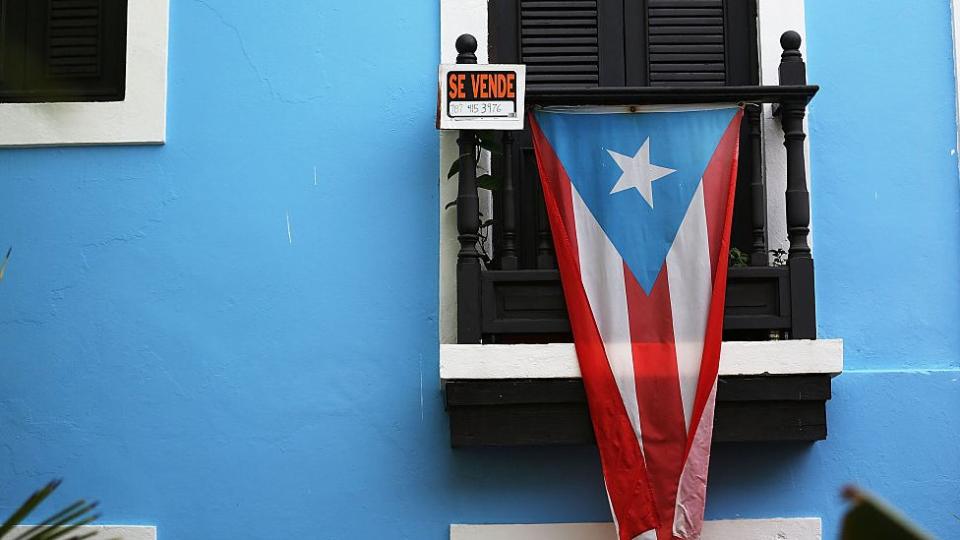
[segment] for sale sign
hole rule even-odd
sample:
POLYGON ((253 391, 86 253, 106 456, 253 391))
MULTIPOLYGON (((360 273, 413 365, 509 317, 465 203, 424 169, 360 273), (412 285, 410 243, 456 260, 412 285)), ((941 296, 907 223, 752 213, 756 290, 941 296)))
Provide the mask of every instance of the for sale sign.
POLYGON ((521 65, 489 64, 485 65, 467 64, 440 65, 440 80, 439 129, 474 129, 523 130, 525 66, 521 65))

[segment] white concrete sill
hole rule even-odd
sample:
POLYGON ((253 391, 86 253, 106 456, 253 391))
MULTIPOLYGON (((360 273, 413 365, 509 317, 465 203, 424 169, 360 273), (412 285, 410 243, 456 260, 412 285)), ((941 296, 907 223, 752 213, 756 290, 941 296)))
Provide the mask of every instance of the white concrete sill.
MULTIPOLYGON (((440 380, 492 379, 581 378, 574 345, 570 343, 546 344, 480 345, 466 344, 440 344, 440 380)), ((784 340, 776 341, 724 342, 721 349, 720 375, 759 375, 840 374, 843 369, 843 341, 839 339, 819 339, 815 340, 784 340)))
MULTIPOLYGON (((450 525, 450 540, 603 540, 617 537, 611 523, 559 523, 554 524, 504 525, 450 525)), ((705 521, 701 540, 822 540, 822 526, 820 518, 772 518, 770 519, 744 519, 705 521)))
MULTIPOLYGON (((78 528, 74 533, 80 535, 96 532, 98 534, 93 538, 118 538, 124 540, 156 540, 157 536, 156 527, 152 526, 114 525, 86 525, 78 528)), ((32 526, 17 526, 11 532, 11 536, 15 533, 23 533, 33 527, 32 526)))

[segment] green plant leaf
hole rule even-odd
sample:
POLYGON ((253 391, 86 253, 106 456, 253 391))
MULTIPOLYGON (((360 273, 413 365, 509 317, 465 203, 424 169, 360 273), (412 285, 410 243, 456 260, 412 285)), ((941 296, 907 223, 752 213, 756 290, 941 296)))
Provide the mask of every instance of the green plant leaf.
POLYGON ((867 540, 886 539, 909 540, 932 540, 932 537, 911 522, 908 518, 888 504, 873 495, 852 486, 844 488, 844 497, 851 501, 852 505, 842 520, 841 540, 867 540))
POLYGON ((491 175, 483 175, 477 178, 477 184, 478 188, 489 190, 493 191, 499 189, 503 180, 499 176, 491 175))
POLYGON ((82 498, 60 511, 52 515, 40 523, 40 525, 52 525, 65 516, 88 504, 82 498))
POLYGON ((469 154, 460 154, 457 159, 454 160, 448 172, 447 179, 451 178, 455 176, 459 173, 460 169, 460 162, 463 157, 471 155, 469 154))
POLYGON ((67 508, 70 511, 62 511, 55 514, 55 520, 49 519, 43 523, 34 527, 29 531, 19 536, 14 540, 41 540, 56 537, 52 536, 55 532, 59 537, 59 531, 63 530, 66 525, 74 526, 77 523, 82 523, 92 521, 97 515, 92 518, 88 514, 99 504, 95 502, 91 503, 86 503, 81 500, 67 508))
POLYGON ((448 172, 447 179, 451 178, 455 176, 459 173, 460 167, 460 160, 456 158, 453 162, 448 172))
POLYGON ((52 481, 42 488, 34 493, 0 526, 0 539, 21 522, 44 500, 59 486, 62 481, 58 479, 52 481))
POLYGON ((24 540, 38 533, 38 527, 53 526, 57 524, 63 517, 69 515, 86 504, 85 500, 78 500, 67 507, 55 513, 41 522, 36 526, 17 536, 12 540, 24 540))
POLYGON ((479 144, 480 147, 489 151, 494 154, 502 155, 503 151, 501 132, 497 131, 485 130, 478 132, 479 144))
POLYGON ((100 517, 100 514, 95 514, 90 516, 65 527, 63 526, 53 527, 45 529, 46 534, 36 537, 36 540, 54 540, 72 532, 80 527, 88 524, 94 521, 100 517))
POLYGON ((742 251, 735 247, 730 249, 729 254, 730 263, 735 267, 741 267, 749 265, 749 259, 747 255, 742 251))
MULTIPOLYGON (((98 531, 92 531, 84 533, 75 532, 78 528, 93 522, 99 518, 101 514, 90 514, 98 503, 88 503, 83 500, 79 500, 54 513, 38 524, 28 528, 17 536, 14 540, 81 540, 95 536, 98 531)), ((34 493, 0 527, 0 538, 5 537, 13 528, 19 524, 60 485, 61 479, 53 481, 34 493)))

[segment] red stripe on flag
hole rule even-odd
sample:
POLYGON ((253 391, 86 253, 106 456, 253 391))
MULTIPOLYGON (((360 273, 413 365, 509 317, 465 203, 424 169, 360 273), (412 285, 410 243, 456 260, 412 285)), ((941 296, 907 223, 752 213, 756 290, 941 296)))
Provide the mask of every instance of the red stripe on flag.
MULTIPOLYGON (((699 378, 689 433, 696 433, 705 406, 718 376, 729 256, 730 235, 738 167, 740 127, 743 113, 740 109, 732 119, 710 161, 704 175, 704 191, 711 259, 714 269, 712 295, 708 316, 699 378), (718 226, 721 218, 723 227, 718 226)), ((687 441, 684 461, 689 453, 693 439, 692 435, 687 441)))
POLYGON ((650 529, 657 527, 658 521, 643 456, 609 365, 601 338, 582 284, 575 241, 575 229, 568 175, 532 115, 529 118, 548 215, 553 233, 555 248, 577 353, 599 450, 607 490, 618 527, 620 540, 630 540, 650 529))
POLYGON ((537 150, 537 160, 538 170, 541 180, 541 185, 546 196, 548 191, 552 192, 553 200, 557 202, 560 212, 560 218, 573 254, 577 255, 575 262, 579 270, 579 256, 574 213, 572 202, 572 190, 571 183, 566 172, 549 143, 530 114, 531 130, 535 129, 538 134, 534 138, 534 145, 537 146, 537 136, 543 141, 542 146, 546 148, 545 152, 549 152, 550 159, 540 159, 540 149, 537 150))
POLYGON ((682 467, 687 435, 678 373, 667 267, 664 265, 648 297, 628 268, 624 264, 628 309, 644 456, 656 498, 655 502, 662 525, 661 530, 668 535, 660 539, 670 540, 678 485, 682 467))
MULTIPOLYGON (((703 188, 711 263, 714 277, 716 276, 721 239, 729 236, 723 226, 728 209, 732 209, 733 198, 728 198, 728 189, 735 191, 735 185, 738 157, 740 129, 743 110, 737 112, 725 131, 705 170, 703 177, 703 188), (733 176, 733 185, 730 179, 731 171, 733 176)), ((725 255, 725 261, 729 258, 725 255)))

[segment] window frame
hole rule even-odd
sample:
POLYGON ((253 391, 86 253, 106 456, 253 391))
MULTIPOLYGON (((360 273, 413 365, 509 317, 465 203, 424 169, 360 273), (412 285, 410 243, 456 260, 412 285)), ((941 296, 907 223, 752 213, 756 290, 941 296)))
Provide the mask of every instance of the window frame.
POLYGON ((32 103, 0 103, 0 147, 138 144, 164 144, 166 137, 166 115, 169 0, 128 0, 125 97, 121 101, 54 102, 32 103))

